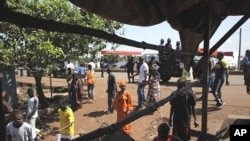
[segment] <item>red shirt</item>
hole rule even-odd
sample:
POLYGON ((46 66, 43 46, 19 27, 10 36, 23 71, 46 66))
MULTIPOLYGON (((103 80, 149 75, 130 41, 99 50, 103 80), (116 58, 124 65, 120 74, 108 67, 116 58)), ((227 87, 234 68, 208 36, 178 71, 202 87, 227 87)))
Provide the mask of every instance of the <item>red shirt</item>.
POLYGON ((166 140, 163 140, 158 137, 155 137, 153 141, 181 141, 178 137, 171 135, 170 134, 166 140))

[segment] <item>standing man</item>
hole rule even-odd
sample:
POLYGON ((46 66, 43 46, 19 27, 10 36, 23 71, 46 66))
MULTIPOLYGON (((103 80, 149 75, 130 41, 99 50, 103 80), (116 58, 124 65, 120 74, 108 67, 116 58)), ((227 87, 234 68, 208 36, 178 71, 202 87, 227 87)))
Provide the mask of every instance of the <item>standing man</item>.
POLYGON ((112 72, 110 68, 107 69, 108 77, 108 82, 107 80, 108 84, 108 87, 106 91, 108 95, 108 111, 107 109, 106 114, 113 113, 113 109, 112 106, 114 99, 114 97, 117 91, 116 81, 115 76, 112 72))
POLYGON ((94 85, 95 83, 94 74, 92 70, 92 65, 89 64, 88 67, 87 74, 86 72, 86 77, 87 77, 85 81, 87 84, 88 96, 89 100, 93 100, 94 98, 94 85))
POLYGON ((103 56, 100 61, 101 75, 101 77, 104 77, 104 71, 105 65, 104 67, 105 64, 103 56))
POLYGON ((74 114, 72 110, 67 104, 66 100, 62 99, 60 99, 59 102, 59 109, 58 109, 60 124, 60 135, 61 141, 69 141, 73 138, 74 134, 74 127, 75 129, 74 125, 75 121, 74 114))
POLYGON ((138 84, 137 95, 138 93, 138 107, 137 105, 136 109, 141 109, 145 104, 146 99, 145 98, 145 89, 144 91, 146 83, 148 80, 149 68, 147 64, 141 56, 139 59, 139 63, 141 64, 140 67, 139 72, 137 74, 130 76, 133 77, 137 75, 139 75, 138 84))
MULTIPOLYGON (((115 97, 115 99, 113 105, 114 108, 117 112, 117 122, 118 122, 126 118, 132 112, 133 108, 132 102, 131 95, 128 91, 125 91, 126 87, 126 83, 124 81, 120 81, 118 84, 120 91, 118 91, 115 97)), ((122 129, 125 133, 130 134, 131 132, 131 124, 129 123, 130 124, 126 124, 122 129)))
POLYGON ((244 83, 246 86, 246 91, 249 95, 250 93, 250 89, 249 91, 250 83, 250 57, 249 59, 250 55, 250 50, 246 50, 245 57, 244 55, 243 62, 243 67, 244 79, 244 83))
POLYGON ((86 69, 83 63, 81 63, 79 67, 78 75, 79 74, 83 79, 85 77, 86 73, 86 69))
MULTIPOLYGON (((135 61, 133 56, 132 56, 128 58, 128 61, 126 65, 127 69, 127 72, 129 83, 131 83, 130 79, 131 77, 129 76, 134 75, 134 69, 135 61)), ((134 77, 132 77, 132 81, 134 84, 134 77)))
POLYGON ((36 135, 34 129, 31 125, 25 122, 24 121, 23 114, 19 111, 15 111, 13 114, 13 119, 15 120, 9 123, 8 124, 6 128, 7 140, 8 141, 34 141, 36 137, 36 135))
POLYGON ((176 51, 181 51, 182 47, 181 49, 181 45, 180 41, 177 41, 176 44, 176 51))
POLYGON ((169 49, 169 50, 173 50, 172 49, 171 39, 169 37, 167 40, 167 44, 166 42, 165 47, 169 49))
POLYGON ((153 71, 152 68, 153 65, 156 64, 155 56, 152 56, 150 59, 149 63, 148 61, 149 71, 149 79, 150 79, 153 71))
MULTIPOLYGON (((72 64, 70 60, 68 60, 68 64, 66 66, 66 71, 68 71, 68 68, 70 68, 73 73, 75 68, 73 62, 72 64)), ((65 73, 67 74, 68 72, 65 73)))
POLYGON ((227 62, 224 58, 224 53, 222 52, 218 52, 217 57, 218 61, 215 66, 214 68, 215 72, 215 78, 212 91, 216 98, 217 104, 215 105, 219 108, 223 108, 222 107, 225 103, 223 102, 222 97, 221 89, 224 83, 224 82, 226 78, 226 85, 229 85, 228 76, 229 78, 229 73, 228 69, 227 62))
POLYGON ((27 91, 28 95, 27 106, 26 119, 28 123, 30 123, 34 130, 37 135, 40 131, 40 130, 36 128, 36 121, 38 117, 38 112, 39 100, 37 96, 35 94, 34 90, 31 88, 30 87, 27 91))
MULTIPOLYGON (((189 141, 191 137, 190 136, 190 127, 191 117, 191 113, 193 114, 194 122, 194 126, 197 127, 200 125, 197 122, 196 116, 195 109, 196 102, 194 94, 192 91, 193 90, 187 90, 182 93, 184 94, 180 94, 175 98, 170 101, 171 106, 170 113, 169 121, 169 125, 172 125, 172 118, 173 120, 173 135, 177 136, 183 141, 189 141)), ((177 80, 177 88, 178 90, 187 85, 190 81, 185 80, 184 78, 181 78, 177 80)))
POLYGON ((163 47, 164 47, 164 39, 161 39, 160 41, 160 45, 158 46, 163 47))

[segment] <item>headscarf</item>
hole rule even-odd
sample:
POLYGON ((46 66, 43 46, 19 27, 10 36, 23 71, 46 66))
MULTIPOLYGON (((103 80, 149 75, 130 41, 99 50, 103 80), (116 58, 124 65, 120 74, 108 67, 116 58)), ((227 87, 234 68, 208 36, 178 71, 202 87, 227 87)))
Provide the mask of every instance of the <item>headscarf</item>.
POLYGON ((122 87, 125 87, 126 86, 126 82, 124 81, 120 81, 119 80, 118 85, 120 88, 122 87))
POLYGON ((159 68, 160 67, 156 64, 153 64, 151 67, 152 70, 158 70, 159 68))

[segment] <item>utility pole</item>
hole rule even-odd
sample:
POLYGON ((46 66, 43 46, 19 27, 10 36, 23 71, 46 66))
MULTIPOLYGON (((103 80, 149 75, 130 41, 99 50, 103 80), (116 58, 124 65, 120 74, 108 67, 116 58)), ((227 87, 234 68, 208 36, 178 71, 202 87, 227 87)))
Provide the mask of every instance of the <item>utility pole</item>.
POLYGON ((241 37, 242 29, 240 27, 239 40, 239 47, 238 60, 238 70, 240 70, 240 64, 241 50, 241 37))

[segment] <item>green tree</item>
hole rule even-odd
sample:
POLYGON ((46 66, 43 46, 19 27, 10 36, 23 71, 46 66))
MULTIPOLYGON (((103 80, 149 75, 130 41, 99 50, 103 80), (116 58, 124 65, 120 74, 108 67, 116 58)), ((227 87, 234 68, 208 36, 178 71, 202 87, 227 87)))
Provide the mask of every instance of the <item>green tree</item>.
MULTIPOLYGON (((13 64, 13 62, 21 64, 27 64, 31 68, 38 66, 44 68, 48 65, 55 61, 60 60, 62 61, 66 59, 78 59, 78 57, 83 55, 88 54, 93 58, 95 58, 97 52, 106 47, 106 43, 103 39, 87 36, 82 35, 51 32, 29 28, 20 28, 12 24, 1 22, 0 25, 0 32, 6 36, 0 46, 0 54, 5 54, 0 56, 0 61, 8 65, 13 64)), ((67 23, 74 25, 78 25, 97 29, 113 33, 123 26, 117 22, 112 21, 101 18, 93 14, 87 12, 72 5, 66 0, 32 0, 34 1, 26 0, 17 2, 13 0, 8 0, 8 7, 16 11, 36 17, 67 23)), ((35 72, 34 76, 36 83, 37 92, 43 107, 48 107, 42 88, 41 82, 43 74, 43 69, 35 72)))

